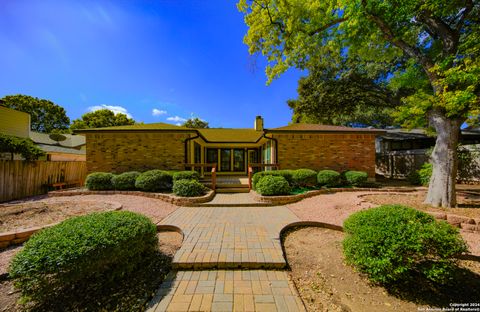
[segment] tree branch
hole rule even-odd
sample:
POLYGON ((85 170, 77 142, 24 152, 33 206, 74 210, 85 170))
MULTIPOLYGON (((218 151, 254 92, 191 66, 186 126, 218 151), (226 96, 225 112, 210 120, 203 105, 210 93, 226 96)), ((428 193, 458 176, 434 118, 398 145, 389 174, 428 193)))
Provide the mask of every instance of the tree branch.
POLYGON ((419 14, 418 19, 424 23, 430 31, 436 35, 442 40, 443 49, 444 55, 451 55, 455 53, 457 49, 459 38, 459 34, 457 30, 451 28, 449 25, 439 18, 434 16, 432 12, 428 11, 424 11, 419 14))
POLYGON ((384 20, 377 16, 369 12, 367 12, 369 18, 378 26, 386 40, 402 50, 408 55, 418 61, 423 68, 430 80, 433 81, 437 80, 437 75, 430 70, 434 66, 433 62, 416 47, 410 45, 400 38, 397 38, 389 26, 384 20))
POLYGON ((268 5, 264 5, 254 0, 253 1, 253 3, 255 3, 262 9, 267 11, 267 14, 269 18, 271 25, 274 25, 278 27, 281 33, 285 33, 284 25, 281 23, 277 21, 274 21, 269 9, 268 5))
POLYGON ((349 18, 346 17, 342 17, 344 18, 340 18, 333 20, 330 22, 322 26, 321 26, 314 30, 309 32, 308 34, 311 36, 312 36, 333 26, 337 24, 345 21, 349 18))
POLYGON ((455 28, 459 32, 462 28, 465 20, 473 9, 474 5, 472 0, 466 0, 466 3, 464 11, 461 14, 460 18, 455 25, 454 29, 455 28))

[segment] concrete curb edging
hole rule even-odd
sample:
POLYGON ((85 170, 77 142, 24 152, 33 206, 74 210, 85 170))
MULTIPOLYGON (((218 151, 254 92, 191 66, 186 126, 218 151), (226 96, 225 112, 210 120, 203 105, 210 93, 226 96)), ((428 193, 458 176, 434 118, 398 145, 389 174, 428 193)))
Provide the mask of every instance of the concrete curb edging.
POLYGON ((256 201, 264 203, 279 205, 283 205, 297 202, 303 199, 319 195, 326 194, 331 194, 339 192, 399 192, 405 193, 409 192, 413 192, 417 191, 417 188, 386 188, 382 189, 374 188, 331 188, 327 189, 322 189, 309 191, 303 194, 291 195, 269 196, 263 196, 252 190, 253 196, 256 201))
POLYGON ((130 195, 141 196, 151 198, 159 199, 165 202, 173 204, 179 206, 188 206, 186 207, 194 206, 198 204, 208 202, 212 200, 215 195, 215 191, 209 190, 205 195, 197 197, 180 197, 172 194, 158 193, 154 193, 139 191, 124 191, 116 190, 104 191, 82 190, 63 190, 61 191, 52 191, 48 193, 48 196, 53 197, 67 196, 86 195, 113 195, 117 194, 122 195, 130 195))
MULTIPOLYGON (((11 245, 14 245, 22 243, 26 241, 35 233, 41 230, 58 224, 63 221, 58 222, 42 226, 35 227, 13 231, 8 232, 0 233, 0 250, 5 248, 11 245)), ((122 204, 117 202, 109 201, 104 202, 109 203, 113 205, 113 207, 101 212, 116 211, 122 209, 122 204)))

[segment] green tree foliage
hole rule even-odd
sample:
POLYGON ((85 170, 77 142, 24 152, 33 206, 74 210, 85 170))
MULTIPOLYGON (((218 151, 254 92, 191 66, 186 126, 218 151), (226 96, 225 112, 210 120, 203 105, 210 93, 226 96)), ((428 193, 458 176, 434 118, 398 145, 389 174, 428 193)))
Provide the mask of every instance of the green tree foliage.
POLYGON ((480 61, 479 57, 480 41, 480 3, 476 0, 434 0, 420 1, 336 0, 239 0, 238 9, 245 13, 245 21, 249 28, 244 40, 249 47, 250 53, 262 53, 269 63, 266 69, 268 83, 291 67, 311 69, 317 66, 321 68, 332 68, 341 78, 343 63, 353 68, 352 72, 359 72, 376 81, 389 81, 389 87, 394 93, 404 88, 415 90, 411 94, 404 96, 396 111, 396 118, 409 127, 430 125, 435 128, 437 135, 436 146, 432 154, 433 171, 426 202, 435 206, 451 207, 456 205, 455 184, 458 163, 456 153, 460 126, 464 122, 476 123, 480 114, 480 61))
POLYGON ((182 126, 190 128, 209 128, 209 126, 208 122, 204 121, 197 117, 193 118, 191 118, 186 121, 182 124, 182 126))
POLYGON ((35 160, 42 156, 46 155, 41 149, 37 147, 31 139, 27 138, 21 138, 0 133, 0 153, 10 153, 13 160, 13 154, 19 154, 27 160, 35 160))
POLYGON ((317 123, 350 126, 360 124, 366 126, 382 127, 395 125, 392 115, 393 109, 400 104, 400 95, 389 90, 384 82, 378 82, 371 78, 367 77, 365 73, 352 73, 346 68, 342 70, 340 77, 336 68, 321 68, 317 66, 310 71, 308 76, 301 78, 298 83, 298 98, 294 100, 289 100, 288 105, 293 111, 292 121, 296 123, 317 123))
POLYGON ((0 101, 0 105, 30 114, 31 118, 31 130, 46 133, 50 133, 56 130, 64 131, 68 129, 71 120, 67 117, 65 109, 51 101, 25 95, 17 95, 11 95, 3 97, 0 101))
POLYGON ((71 127, 72 130, 80 129, 93 128, 98 128, 115 126, 119 126, 132 125, 136 122, 132 119, 127 117, 127 115, 120 113, 115 114, 115 113, 107 109, 102 109, 91 112, 84 114, 81 118, 73 120, 71 127))

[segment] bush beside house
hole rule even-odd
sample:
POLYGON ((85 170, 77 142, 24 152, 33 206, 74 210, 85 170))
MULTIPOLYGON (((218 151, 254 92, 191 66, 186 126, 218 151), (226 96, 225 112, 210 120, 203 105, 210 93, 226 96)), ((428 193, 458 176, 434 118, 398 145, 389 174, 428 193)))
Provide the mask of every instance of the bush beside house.
POLYGON ((160 170, 151 170, 143 173, 138 176, 135 183, 135 186, 137 189, 149 192, 155 192, 162 191, 171 190, 173 183, 173 177, 171 172, 164 171, 160 170))
POLYGON ((341 174, 333 170, 322 170, 318 172, 317 178, 317 182, 319 186, 334 187, 338 186, 342 184, 341 174))
POLYGON ((278 195, 288 195, 292 189, 286 179, 283 176, 267 175, 261 178, 257 183, 256 190, 259 194, 267 196, 278 195))
POLYGON ((195 179, 182 179, 178 180, 175 180, 173 186, 173 193, 178 196, 189 197, 193 197, 200 196, 204 195, 206 191, 206 187, 195 179))
POLYGON ((86 177, 85 184, 85 186, 90 190, 111 190, 115 187, 113 187, 112 178, 115 176, 111 173, 99 172, 95 172, 90 174, 86 177))
POLYGON ((133 171, 129 172, 125 172, 118 175, 116 175, 111 179, 114 189, 119 190, 134 190, 135 186, 136 180, 140 174, 140 172, 133 171))

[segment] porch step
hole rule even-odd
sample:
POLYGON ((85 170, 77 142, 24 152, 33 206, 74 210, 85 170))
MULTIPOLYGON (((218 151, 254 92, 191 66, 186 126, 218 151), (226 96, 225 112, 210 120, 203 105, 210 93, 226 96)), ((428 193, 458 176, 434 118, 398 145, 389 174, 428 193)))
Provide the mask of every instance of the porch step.
POLYGON ((249 193, 249 189, 247 185, 246 189, 245 187, 220 187, 217 185, 216 193, 249 193))

